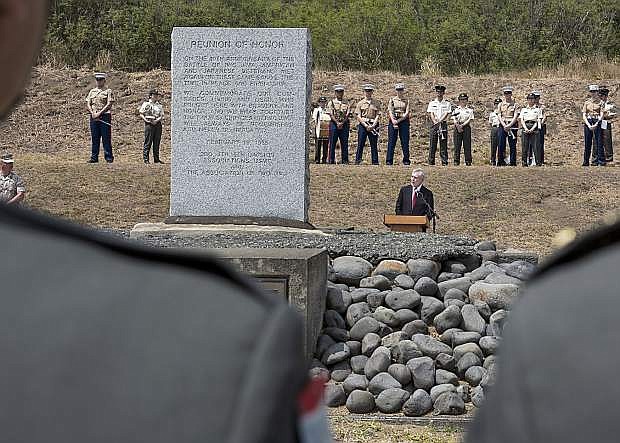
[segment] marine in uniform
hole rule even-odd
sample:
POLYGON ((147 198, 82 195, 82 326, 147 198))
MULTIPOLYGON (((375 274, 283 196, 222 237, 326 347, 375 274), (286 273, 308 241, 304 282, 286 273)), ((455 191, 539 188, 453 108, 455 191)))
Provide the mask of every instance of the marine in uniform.
POLYGON ((605 159, 607 163, 613 162, 613 151, 612 128, 612 120, 616 118, 617 113, 614 111, 615 107, 613 103, 609 102, 608 97, 609 93, 609 89, 602 86, 599 90, 599 95, 601 102, 601 106, 603 110, 603 119, 601 122, 601 136, 604 149, 605 159))
POLYGON ((367 139, 369 140, 371 152, 371 162, 374 166, 379 164, 378 155, 378 129, 381 107, 380 102, 371 97, 375 87, 371 84, 364 84, 363 89, 365 94, 365 98, 359 101, 356 106, 355 113, 358 124, 358 138, 355 163, 360 164, 362 160, 363 152, 367 139))
POLYGON ((499 98, 494 99, 494 108, 489 115, 488 122, 490 126, 490 164, 495 167, 497 163, 497 155, 499 140, 498 132, 501 125, 499 119, 497 107, 503 101, 499 98))
POLYGON ((326 110, 330 117, 331 121, 329 128, 329 164, 335 164, 335 151, 337 143, 340 142, 341 154, 341 164, 348 164, 349 160, 348 149, 350 124, 349 120, 351 111, 349 101, 344 98, 345 87, 338 83, 334 88, 335 97, 328 102, 326 110))
POLYGON ((90 90, 86 98, 87 107, 90 114, 90 127, 92 143, 91 157, 87 163, 97 163, 98 159, 101 142, 103 143, 105 161, 111 164, 114 160, 111 141, 111 131, 112 127, 111 120, 111 109, 113 101, 112 91, 105 86, 107 75, 104 73, 95 73, 95 77, 97 86, 90 90))
POLYGON ((461 93, 458 97, 458 105, 452 110, 452 119, 455 127, 453 135, 454 149, 454 164, 459 166, 460 162, 461 146, 464 150, 465 164, 470 167, 472 163, 471 140, 471 128, 470 124, 474 117, 473 109, 468 106, 468 95, 465 93, 461 93))
POLYGON ((544 164, 544 158, 545 150, 544 152, 545 139, 547 131, 547 127, 546 123, 548 115, 547 111, 544 104, 540 104, 541 92, 537 90, 532 91, 535 97, 535 105, 541 109, 542 117, 541 122, 541 126, 539 132, 539 141, 540 163, 541 165, 544 164))
POLYGON ((392 165, 396 143, 399 136, 403 152, 403 165, 410 165, 410 154, 409 150, 410 134, 410 103, 408 98, 404 97, 404 93, 405 87, 403 83, 399 83, 395 85, 396 95, 390 98, 388 105, 388 115, 389 119, 388 130, 388 142, 386 160, 386 165, 392 165))
POLYGON ((437 97, 428 104, 427 113, 431 121, 431 126, 429 132, 430 139, 429 156, 428 161, 430 165, 435 165, 435 157, 438 140, 440 145, 440 156, 442 165, 448 165, 447 136, 447 122, 452 110, 452 106, 450 102, 444 99, 446 87, 442 85, 436 85, 435 89, 437 97))
POLYGON ((330 115, 326 110, 327 98, 322 96, 319 99, 317 107, 313 109, 312 116, 312 120, 315 126, 315 164, 323 163, 327 163, 327 158, 329 147, 329 129, 331 121, 330 115))
POLYGON ((141 117, 145 124, 144 135, 145 135, 143 147, 143 157, 144 163, 149 163, 149 154, 152 146, 153 154, 153 163, 163 163, 160 159, 159 154, 162 131, 162 120, 164 116, 163 106, 158 102, 160 96, 158 91, 154 89, 149 92, 149 100, 143 103, 139 111, 141 117))
POLYGON ((604 150, 601 137, 601 123, 604 114, 598 94, 599 89, 598 85, 593 84, 588 87, 590 94, 590 98, 586 100, 582 108, 582 117, 584 124, 584 154, 582 166, 589 166, 590 157, 592 149, 592 144, 594 140, 594 149, 595 153, 593 161, 593 166, 605 165, 604 150))
POLYGON ((498 115, 500 122, 498 154, 497 166, 506 166, 505 160, 506 146, 507 140, 509 147, 509 162, 510 166, 516 166, 516 147, 518 131, 517 119, 519 114, 519 107, 512 97, 513 88, 510 86, 505 86, 502 90, 505 99, 498 105, 498 115))
POLYGON ((522 166, 527 167, 532 157, 532 164, 538 166, 542 166, 542 159, 539 133, 542 120, 542 111, 535 103, 535 94, 531 93, 526 96, 527 102, 527 106, 523 107, 520 112, 519 117, 520 124, 522 128, 522 166))
POLYGON ((25 197, 26 188, 23 181, 20 176, 13 172, 14 160, 12 154, 8 153, 1 156, 0 193, 0 202, 9 205, 13 205, 21 203, 25 197))

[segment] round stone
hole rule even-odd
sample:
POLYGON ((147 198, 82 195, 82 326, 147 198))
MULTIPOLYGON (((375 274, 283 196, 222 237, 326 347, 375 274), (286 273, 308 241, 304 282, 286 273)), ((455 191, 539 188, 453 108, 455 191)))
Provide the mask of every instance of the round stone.
POLYGON ((452 384, 439 384, 441 385, 436 385, 431 388, 430 393, 431 398, 434 403, 440 395, 447 392, 452 392, 456 393, 456 386, 452 384))
POLYGON ((364 317, 368 314, 370 314, 370 310, 369 305, 365 302, 361 302, 359 303, 355 303, 351 304, 347 310, 346 316, 346 320, 349 327, 353 327, 360 319, 364 317))
POLYGON ((376 289, 381 291, 391 289, 391 284, 390 279, 382 275, 374 275, 376 276, 366 277, 360 281, 360 288, 371 288, 376 289))
POLYGON ((408 273, 410 277, 417 281, 420 277, 428 277, 436 281, 438 275, 441 268, 440 264, 434 261, 425 259, 410 259, 407 263, 408 273))
POLYGON ((474 306, 475 306, 479 313, 488 324, 490 317, 492 314, 492 312, 490 308, 487 303, 479 300, 475 300, 477 301, 474 301, 474 306))
POLYGON ((429 277, 422 277, 417 280, 413 289, 422 296, 435 296, 438 291, 438 285, 434 280, 429 277))
POLYGON ((374 397, 370 392, 359 390, 354 390, 349 396, 346 401, 346 407, 349 412, 359 414, 365 414, 373 412, 375 409, 375 401, 374 397))
POLYGON ((334 259, 332 264, 336 282, 343 283, 349 285, 357 286, 362 279, 370 275, 372 268, 372 264, 365 260, 359 257, 349 256, 344 256, 334 259))
POLYGON ((431 411, 433 407, 433 403, 429 393, 422 389, 417 389, 409 398, 403 405, 403 411, 404 415, 414 417, 419 417, 424 415, 431 411))
POLYGON ((373 353, 381 344, 381 338, 378 334, 374 333, 369 333, 364 336, 361 343, 362 346, 361 350, 362 354, 370 357, 373 353))
POLYGON ((381 327, 379 322, 372 317, 363 317, 356 322, 350 330, 349 334, 351 339, 357 341, 361 341, 367 334, 372 333, 378 333, 381 327))
POLYGON ((421 298, 419 294, 413 290, 403 290, 401 291, 392 291, 387 294, 385 298, 385 302, 387 306, 394 310, 405 309, 414 309, 420 305, 421 298))
POLYGON ((351 373, 351 369, 348 361, 343 361, 331 367, 331 379, 337 382, 343 382, 351 373))
POLYGON ((510 309, 512 305, 517 298, 519 293, 519 286, 511 284, 491 284, 479 281, 472 285, 469 291, 469 297, 472 302, 478 300, 486 302, 493 311, 504 309, 510 309))
POLYGON ((376 308, 376 309, 373 315, 376 320, 394 328, 400 326, 401 323, 396 316, 396 312, 394 310, 380 306, 376 308))
POLYGON ((467 370, 474 366, 481 366, 482 362, 479 356, 473 353, 469 352, 462 356, 457 362, 457 370, 459 375, 464 378, 467 370))
POLYGON ((472 404, 478 408, 480 408, 481 407, 484 401, 484 392, 481 386, 476 386, 478 387, 473 388, 471 392, 471 400, 472 404))
POLYGON ((346 360, 350 357, 350 350, 345 343, 335 343, 328 348, 323 355, 322 361, 324 365, 330 366, 346 360))
POLYGON ((459 345, 454 348, 453 354, 456 360, 460 360, 461 357, 467 353, 473 353, 477 355, 481 360, 484 359, 483 353, 479 346, 475 343, 464 343, 466 344, 459 345))
POLYGON ((346 341, 346 345, 349 347, 350 351, 350 355, 353 357, 361 354, 361 343, 362 342, 349 340, 350 341, 346 341))
POLYGON ((356 390, 366 390, 368 385, 368 381, 364 375, 356 374, 350 374, 344 381, 342 385, 344 389, 344 391, 347 395, 356 390))
POLYGON ((406 274, 401 274, 396 277, 394 281, 397 286, 403 289, 413 289, 415 285, 415 281, 413 278, 406 274))
POLYGON ((446 301, 451 299, 455 299, 461 301, 465 301, 467 297, 467 294, 460 289, 456 288, 451 288, 446 291, 446 292, 444 296, 444 301, 446 301))
POLYGON ((405 324, 419 319, 419 315, 415 312, 409 309, 400 309, 395 312, 395 316, 401 326, 405 324))
POLYGON ((339 407, 345 405, 347 397, 343 388, 342 384, 332 384, 330 383, 325 386, 324 396, 325 402, 328 407, 339 407))
POLYGON ((322 330, 323 334, 326 334, 333 338, 336 342, 345 342, 349 340, 349 334, 347 330, 333 327, 329 327, 322 330))
POLYGON ((325 311, 324 318, 324 327, 331 327, 343 329, 346 329, 346 324, 343 317, 335 310, 329 309, 325 311))
POLYGON ((409 392, 400 388, 390 388, 381 392, 377 397, 375 401, 378 410, 383 413, 395 413, 400 412, 404 404, 410 396, 409 392))
POLYGON ((435 379, 437 385, 450 384, 458 387, 458 379, 457 375, 452 372, 442 369, 437 369, 435 375, 436 381, 435 379))
POLYGON ((327 290, 326 301, 326 305, 328 309, 333 310, 339 313, 344 315, 351 301, 349 300, 349 304, 347 304, 345 299, 343 296, 343 292, 340 288, 333 286, 328 286, 327 290))
POLYGON ((390 280, 390 281, 394 281, 399 275, 406 274, 408 271, 407 265, 405 263, 398 260, 391 260, 382 260, 372 273, 373 277, 379 275, 384 276, 390 280))
POLYGON ((465 405, 463 400, 460 395, 455 392, 446 392, 439 395, 434 403, 434 414, 441 415, 461 415, 465 413, 465 405))
POLYGON ((353 303, 367 302, 367 297, 371 294, 380 292, 378 289, 370 288, 355 288, 350 291, 351 298, 353 303))
POLYGON ((500 345, 500 338, 493 336, 488 336, 480 338, 479 345, 485 356, 494 355, 497 351, 500 345))
POLYGON ((411 337, 417 334, 428 334, 428 327, 426 323, 422 320, 415 320, 406 324, 402 327, 402 331, 406 333, 407 335, 411 337))
POLYGON ((395 363, 389 366, 387 372, 403 386, 406 386, 410 384, 412 380, 411 376, 411 372, 409 368, 404 364, 395 363))
POLYGON ((461 311, 463 327, 465 331, 475 332, 480 334, 484 334, 486 329, 486 325, 485 321, 479 313, 475 306, 470 304, 463 306, 461 311))
POLYGON ((468 383, 473 387, 478 386, 482 380, 482 379, 487 372, 483 367, 479 366, 470 366, 466 371, 464 375, 464 380, 468 383))
POLYGON ((462 320, 461 311, 457 306, 450 306, 434 317, 434 324, 436 329, 439 334, 441 334, 451 328, 455 328, 460 325, 462 320))
POLYGON ((375 395, 377 395, 386 390, 392 388, 402 388, 402 385, 387 372, 383 372, 378 374, 371 379, 368 385, 368 391, 375 395))
POLYGON ((398 343, 399 344, 391 349, 392 357, 397 363, 406 364, 410 360, 414 358, 422 357, 423 355, 419 350, 417 346, 413 341, 409 340, 403 340, 398 343))
POLYGON ((441 353, 452 354, 452 348, 444 343, 434 338, 427 335, 417 334, 412 337, 412 341, 416 344, 418 348, 422 353, 424 355, 430 357, 434 359, 441 353))
POLYGON ((434 361, 429 357, 420 357, 418 358, 414 358, 407 362, 407 366, 411 371, 413 383, 416 388, 423 389, 429 391, 435 383, 435 368, 434 361))
POLYGON ((369 358, 370 357, 368 357, 364 355, 357 355, 359 356, 355 356, 351 357, 350 361, 350 365, 354 374, 362 374, 363 376, 364 372, 365 366, 369 358))
POLYGON ((451 355, 445 353, 441 353, 435 358, 436 367, 450 372, 456 372, 456 362, 455 358, 451 355))
POLYGON ((377 374, 381 373, 386 372, 391 362, 391 354, 386 354, 382 352, 376 352, 367 360, 364 371, 365 376, 370 380, 374 378, 377 374))

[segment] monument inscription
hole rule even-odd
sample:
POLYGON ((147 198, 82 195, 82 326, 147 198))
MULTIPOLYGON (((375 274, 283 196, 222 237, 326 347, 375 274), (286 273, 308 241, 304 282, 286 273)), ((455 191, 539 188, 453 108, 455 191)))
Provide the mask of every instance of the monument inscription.
POLYGON ((172 35, 172 148, 170 216, 210 216, 275 217, 307 222, 308 188, 309 173, 307 160, 309 95, 311 84, 311 52, 308 30, 302 29, 174 28, 172 35))

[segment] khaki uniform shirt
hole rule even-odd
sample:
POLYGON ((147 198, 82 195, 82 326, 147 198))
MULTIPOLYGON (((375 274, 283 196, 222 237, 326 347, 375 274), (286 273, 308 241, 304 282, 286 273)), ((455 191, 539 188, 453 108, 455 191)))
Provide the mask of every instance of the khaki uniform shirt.
POLYGON ((510 123, 514 117, 519 115, 520 108, 518 104, 514 101, 510 103, 503 101, 498 106, 497 114, 503 119, 506 124, 510 123))
POLYGON ((582 113, 588 117, 599 118, 601 111, 601 101, 594 102, 592 98, 589 98, 584 104, 582 108, 582 113))
POLYGON ((397 96, 393 96, 390 100, 388 104, 388 109, 395 119, 397 120, 404 116, 409 110, 409 99, 403 97, 402 99, 397 96))
POLYGON ((469 119, 470 121, 474 119, 474 112, 472 108, 466 106, 464 107, 457 106, 452 112, 452 116, 455 123, 462 124, 469 119))
POLYGON ((496 111, 492 111, 489 115, 489 119, 488 120, 490 125, 494 127, 499 127, 500 125, 500 123, 498 115, 496 111))
POLYGON ((20 177, 16 174, 14 172, 10 172, 7 176, 0 175, 0 202, 6 203, 16 196, 18 192, 25 192, 26 190, 24 183, 20 177))
POLYGON ((381 106, 379 101, 373 98, 369 99, 364 98, 358 102, 356 108, 355 112, 360 118, 366 122, 373 121, 380 115, 380 110, 381 106))
POLYGON ((163 118, 164 114, 162 105, 158 102, 153 102, 149 100, 149 101, 143 103, 140 108, 139 113, 144 116, 147 120, 151 121, 161 118, 159 117, 163 118))
POLYGON ((529 123, 527 126, 527 130, 532 129, 532 123, 530 122, 535 122, 533 126, 537 125, 539 120, 542 120, 542 110, 535 105, 531 107, 527 106, 522 108, 520 112, 520 116, 525 123, 529 123))
POLYGON ((342 101, 336 98, 332 98, 328 103, 326 107, 326 112, 331 116, 337 121, 341 123, 345 122, 349 117, 350 109, 350 105, 348 100, 343 98, 342 101))
MULTIPOLYGON (((87 96, 86 101, 91 107, 95 112, 99 112, 109 103, 114 102, 111 89, 106 89, 94 88, 89 91, 87 96)), ((105 114, 110 113, 110 109, 108 109, 105 114)))

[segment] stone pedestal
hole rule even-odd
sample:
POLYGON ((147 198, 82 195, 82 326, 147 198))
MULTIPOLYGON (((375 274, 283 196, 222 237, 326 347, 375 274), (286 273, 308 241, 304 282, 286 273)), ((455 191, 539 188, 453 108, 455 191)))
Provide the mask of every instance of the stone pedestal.
POLYGON ((237 270, 255 277, 265 289, 275 292, 279 296, 286 298, 290 305, 297 309, 303 317, 305 334, 305 355, 311 360, 322 325, 322 320, 325 309, 328 260, 327 251, 319 249, 232 249, 209 249, 208 252, 231 264, 237 270))

